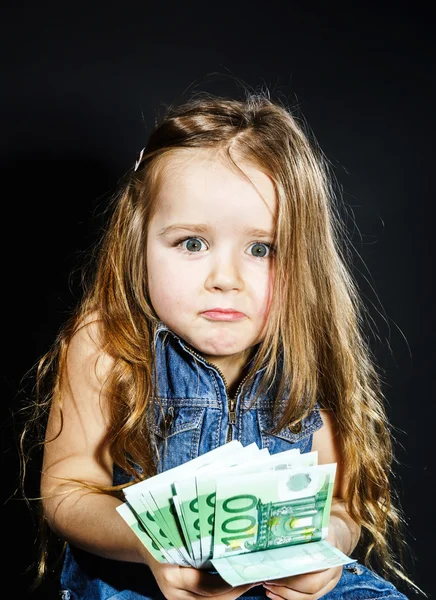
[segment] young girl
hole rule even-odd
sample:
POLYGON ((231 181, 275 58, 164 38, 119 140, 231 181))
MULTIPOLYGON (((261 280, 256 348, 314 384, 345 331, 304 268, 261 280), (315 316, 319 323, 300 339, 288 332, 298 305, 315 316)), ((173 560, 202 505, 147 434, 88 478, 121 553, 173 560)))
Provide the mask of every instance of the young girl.
MULTIPOLYGON (((78 308, 38 367, 34 424, 45 426, 41 494, 44 523, 67 544, 60 581, 62 598, 75 600, 164 598, 178 600, 212 597, 218 600, 232 600, 238 597, 283 599, 406 598, 391 581, 412 584, 393 551, 392 540, 400 540, 400 513, 393 503, 391 485, 392 446, 379 379, 362 328, 364 312, 345 259, 346 252, 327 168, 321 152, 289 108, 263 94, 247 94, 243 101, 200 94, 181 105, 167 109, 117 194, 98 253, 93 277, 78 308), (122 487, 188 461, 233 439, 267 448, 271 454, 294 448, 318 451, 318 463, 338 463, 327 540, 346 554, 360 557, 358 564, 234 588, 209 571, 156 562, 115 510, 123 500, 122 487)), ((44 573, 46 558, 43 550, 40 575, 44 573)))

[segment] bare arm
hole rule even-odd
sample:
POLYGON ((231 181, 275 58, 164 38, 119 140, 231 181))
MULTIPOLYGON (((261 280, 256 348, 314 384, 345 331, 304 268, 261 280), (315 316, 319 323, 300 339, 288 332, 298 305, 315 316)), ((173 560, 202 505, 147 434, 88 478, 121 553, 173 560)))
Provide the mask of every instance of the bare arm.
POLYGON ((63 421, 60 435, 61 413, 56 403, 52 406, 46 434, 46 441, 51 440, 45 447, 41 485, 44 511, 50 527, 62 538, 82 549, 107 558, 137 562, 148 562, 149 554, 124 522, 115 509, 121 502, 107 494, 94 493, 66 480, 75 479, 92 484, 107 486, 112 485, 112 463, 104 440, 107 429, 107 420, 105 414, 105 400, 100 393, 111 360, 99 350, 95 341, 98 335, 98 325, 94 323, 83 328, 74 337, 68 352, 66 377, 62 387, 63 421))
POLYGON ((337 463, 337 466, 329 524, 329 529, 327 540, 346 554, 350 555, 359 541, 361 528, 350 516, 347 511, 345 504, 347 483, 346 468, 345 462, 342 454, 335 421, 330 411, 326 410, 321 410, 323 425, 313 436, 313 442, 312 449, 318 451, 318 464, 337 463))

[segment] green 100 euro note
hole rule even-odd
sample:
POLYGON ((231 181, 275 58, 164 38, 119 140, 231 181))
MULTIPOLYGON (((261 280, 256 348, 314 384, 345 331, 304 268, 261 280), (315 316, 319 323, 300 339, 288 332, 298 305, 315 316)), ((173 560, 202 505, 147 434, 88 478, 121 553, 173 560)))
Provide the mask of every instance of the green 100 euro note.
POLYGON ((317 465, 317 452, 302 453, 294 449, 271 455, 264 449, 260 450, 255 443, 245 447, 238 442, 232 441, 193 460, 123 489, 127 502, 117 508, 119 514, 153 556, 160 562, 215 570, 232 585, 266 580, 355 562, 325 541, 332 498, 336 464, 317 465))
POLYGON ((260 473, 276 470, 281 471, 300 465, 317 465, 317 452, 310 452, 302 454, 296 448, 272 455, 262 456, 260 450, 255 460, 230 467, 215 469, 214 473, 204 474, 200 473, 196 476, 198 500, 199 502, 201 543, 203 558, 213 558, 213 543, 215 531, 214 520, 215 522, 216 486, 217 480, 224 480, 228 477, 244 476, 252 473, 258 477, 260 473))
POLYGON ((216 495, 213 554, 214 558, 292 545, 297 543, 322 540, 326 537, 336 469, 336 463, 265 472, 261 478, 255 473, 220 479, 216 482, 216 495))
MULTIPOLYGON (((243 445, 235 440, 225 445, 218 447, 192 460, 123 489, 128 507, 140 524, 139 530, 132 527, 132 519, 125 508, 118 507, 118 513, 138 536, 138 531, 145 531, 153 542, 153 552, 159 547, 165 560, 160 561, 185 566, 197 566, 196 562, 191 558, 190 549, 191 545, 189 540, 185 539, 183 528, 176 511, 176 507, 172 498, 174 481, 188 477, 202 468, 225 459, 229 456, 243 450, 243 445)), ((149 551, 152 549, 144 543, 149 551)), ((143 541, 149 541, 144 536, 143 541)))

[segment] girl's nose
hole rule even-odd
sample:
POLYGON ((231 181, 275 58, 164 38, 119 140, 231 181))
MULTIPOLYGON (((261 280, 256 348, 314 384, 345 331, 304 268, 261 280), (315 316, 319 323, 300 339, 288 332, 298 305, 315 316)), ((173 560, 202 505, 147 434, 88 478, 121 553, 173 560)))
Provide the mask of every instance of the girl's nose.
POLYGON ((227 255, 223 255, 214 259, 211 264, 210 270, 205 282, 205 288, 211 291, 216 290, 224 291, 239 290, 243 289, 244 283, 240 268, 235 258, 227 255))

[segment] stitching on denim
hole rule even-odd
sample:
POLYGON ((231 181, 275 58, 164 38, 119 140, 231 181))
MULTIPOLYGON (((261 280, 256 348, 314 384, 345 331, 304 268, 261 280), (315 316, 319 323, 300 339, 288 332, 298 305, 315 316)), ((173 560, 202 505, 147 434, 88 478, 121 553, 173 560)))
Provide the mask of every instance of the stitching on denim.
POLYGON ((199 454, 199 449, 201 432, 205 414, 205 410, 204 408, 201 415, 202 417, 201 422, 201 426, 197 427, 194 431, 192 438, 191 447, 191 457, 192 459, 198 456, 199 454))
POLYGON ((261 411, 257 410, 257 423, 260 431, 262 448, 269 448, 270 446, 270 441, 272 440, 272 436, 265 434, 262 424, 261 413, 261 411))
POLYGON ((215 434, 215 447, 217 447, 220 445, 221 425, 222 425, 223 411, 220 410, 218 414, 218 423, 215 434))
POLYGON ((243 414, 241 410, 237 412, 237 419, 236 424, 238 436, 237 434, 237 440, 242 444, 243 426, 242 420, 243 414))
POLYGON ((204 406, 209 406, 219 408, 221 408, 220 400, 216 399, 197 397, 188 398, 184 397, 168 397, 158 396, 159 401, 164 405, 171 404, 184 407, 193 407, 200 408, 204 406))
MULTIPOLYGON (((218 380, 218 374, 214 371, 209 369, 208 374, 209 376, 212 381, 215 391, 216 395, 216 399, 221 405, 223 400, 218 380)), ((226 393, 225 396, 226 398, 226 393)))
MULTIPOLYGON (((301 446, 300 450, 302 453, 306 451, 306 449, 308 446, 311 440, 311 437, 307 437, 303 442, 302 446, 301 446)), ((310 451, 310 448, 309 449, 310 451)))

